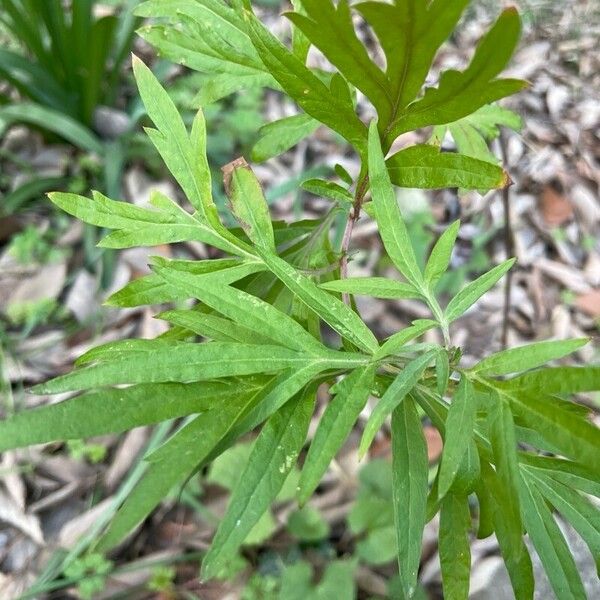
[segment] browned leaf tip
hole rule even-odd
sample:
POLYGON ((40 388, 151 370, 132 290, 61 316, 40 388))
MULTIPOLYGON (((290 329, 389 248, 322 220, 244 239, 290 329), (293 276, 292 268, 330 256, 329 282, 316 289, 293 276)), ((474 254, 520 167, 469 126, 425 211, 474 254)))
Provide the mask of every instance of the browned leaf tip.
POLYGON ((230 192, 230 188, 231 180, 234 171, 238 168, 250 168, 247 162, 244 157, 239 157, 223 166, 222 169, 225 192, 229 196, 230 192))
POLYGON ((509 173, 507 171, 503 170, 502 181, 501 179, 500 189, 503 189, 509 187, 514 184, 514 182, 510 177, 509 173))

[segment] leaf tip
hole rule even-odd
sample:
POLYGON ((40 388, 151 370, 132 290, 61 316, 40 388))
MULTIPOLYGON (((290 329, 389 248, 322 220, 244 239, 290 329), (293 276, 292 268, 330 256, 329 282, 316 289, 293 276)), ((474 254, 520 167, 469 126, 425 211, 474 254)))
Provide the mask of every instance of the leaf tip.
POLYGON ((519 16, 518 8, 516 6, 512 5, 503 10, 503 14, 509 16, 519 16))
POLYGON ((107 307, 119 307, 120 305, 117 300, 116 297, 118 292, 114 294, 113 294, 104 300, 101 305, 107 307))
POLYGON ((133 52, 131 52, 131 59, 133 68, 136 69, 141 64, 143 64, 143 61, 133 52))
POLYGON ((511 178, 509 174, 506 170, 502 170, 502 175, 499 187, 500 189, 504 189, 514 184, 514 182, 511 178))

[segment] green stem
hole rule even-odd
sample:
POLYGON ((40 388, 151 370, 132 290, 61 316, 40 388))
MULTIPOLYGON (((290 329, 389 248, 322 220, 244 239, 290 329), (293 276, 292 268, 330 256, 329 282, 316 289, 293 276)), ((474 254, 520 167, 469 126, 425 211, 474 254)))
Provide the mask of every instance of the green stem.
POLYGON ((423 291, 424 296, 429 307, 435 319, 439 322, 443 337, 446 349, 451 348, 451 343, 449 331, 449 325, 446 319, 443 311, 436 298, 428 291, 423 291))

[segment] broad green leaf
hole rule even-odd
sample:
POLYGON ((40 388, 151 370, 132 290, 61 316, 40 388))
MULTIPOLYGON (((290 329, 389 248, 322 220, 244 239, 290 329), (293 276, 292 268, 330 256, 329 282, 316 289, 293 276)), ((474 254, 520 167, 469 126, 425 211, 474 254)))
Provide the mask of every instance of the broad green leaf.
POLYGON ((330 294, 320 288, 307 277, 301 274, 283 259, 271 253, 259 250, 259 253, 267 266, 298 298, 341 335, 366 352, 373 353, 378 347, 377 340, 371 331, 352 309, 330 294))
MULTIPOLYGON (((163 278, 155 274, 151 274, 132 281, 123 288, 113 294, 105 301, 106 305, 112 306, 129 307, 150 304, 157 304, 190 298, 189 294, 181 287, 170 286, 163 278)), ((174 260, 164 263, 178 272, 183 271, 192 274, 207 284, 227 285, 240 280, 254 273, 264 271, 264 266, 260 263, 252 261, 244 262, 234 259, 211 259, 196 261, 184 261, 174 260)))
POLYGON ((448 387, 450 372, 450 366, 448 353, 446 349, 442 349, 437 352, 435 362, 436 376, 437 392, 442 399, 445 395, 448 387))
POLYGON ((372 121, 369 129, 368 160, 369 179, 373 204, 375 208, 377 222, 386 251, 402 275, 412 283, 417 289, 421 289, 423 285, 423 277, 418 265, 409 235, 400 211, 397 200, 386 165, 380 143, 376 123, 372 121))
POLYGON ((398 559, 398 546, 396 536, 396 528, 392 525, 375 528, 368 532, 365 537, 356 543, 356 548, 355 553, 357 557, 369 565, 384 565, 398 559))
MULTIPOLYGON (((302 63, 306 63, 311 44, 310 40, 296 27, 292 27, 292 52, 302 63)), ((294 11, 305 16, 306 12, 303 6, 303 0, 290 0, 294 11)))
POLYGON ((269 75, 248 38, 243 20, 227 3, 217 0, 152 0, 141 5, 137 10, 138 15, 146 17, 165 17, 172 20, 173 16, 177 15, 177 29, 171 25, 154 25, 141 28, 139 34, 158 49, 161 55, 190 68, 212 74, 226 74, 244 77, 254 75, 269 75))
POLYGON ((129 203, 111 200, 95 190, 92 199, 70 193, 55 192, 47 195, 53 203, 66 212, 87 223, 101 227, 105 227, 118 230, 106 236, 98 246, 110 248, 124 248, 136 246, 150 246, 192 240, 203 242, 228 252, 239 254, 240 250, 237 243, 233 244, 218 234, 209 226, 199 221, 170 201, 170 211, 164 210, 165 205, 164 198, 161 206, 162 210, 153 210, 139 207, 129 203))
POLYGON ((189 241, 201 242, 230 252, 237 253, 229 244, 224 245, 219 237, 210 228, 199 223, 176 223, 172 224, 149 224, 140 226, 135 229, 126 229, 114 231, 106 236, 97 245, 102 248, 119 249, 148 246, 154 246, 189 241))
POLYGON ((393 113, 381 123, 386 128, 406 106, 415 99, 424 83, 437 51, 442 44, 452 33, 468 0, 435 0, 429 3, 424 3, 417 0, 397 0, 389 4, 371 1, 358 3, 355 7, 366 19, 374 30, 386 56, 386 72, 394 108, 393 113))
POLYGON ((392 539, 394 546, 394 551, 389 561, 396 557, 396 546, 393 509, 393 486, 392 469, 389 461, 385 459, 375 459, 364 464, 359 473, 359 487, 356 500, 348 515, 348 524, 351 532, 356 535, 370 532, 389 527, 392 531, 392 539))
POLYGON ((334 280, 320 284, 321 288, 337 292, 376 297, 377 298, 389 299, 420 298, 421 294, 410 284, 382 277, 358 277, 339 280, 334 280))
POLYGON ((576 565, 566 542, 543 497, 533 483, 521 477, 521 494, 523 517, 528 534, 539 556, 548 578, 557 597, 560 600, 569 598, 585 600, 587 597, 576 565))
POLYGON ((279 599, 292 600, 307 600, 312 592, 312 584, 313 574, 311 564, 303 560, 300 560, 292 564, 285 566, 281 577, 281 586, 279 595, 279 599))
POLYGON ((439 542, 439 551, 443 586, 444 598, 448 600, 467 600, 469 591, 471 559, 469 539, 469 533, 471 526, 471 517, 467 497, 450 493, 444 497, 441 504, 439 542))
POLYGON ((471 114, 454 123, 467 123, 478 130, 483 137, 487 140, 491 140, 497 138, 500 133, 500 127, 503 126, 518 132, 522 127, 522 120, 520 116, 512 111, 497 104, 488 104, 480 108, 471 114))
POLYGON ((449 407, 446 401, 444 400, 436 393, 428 387, 419 384, 412 390, 411 394, 430 419, 435 427, 443 436, 445 431, 445 423, 449 407))
POLYGON ((86 389, 107 385, 143 383, 176 382, 184 383, 214 379, 220 377, 238 376, 259 373, 270 373, 291 368, 302 368, 315 359, 283 347, 214 342, 198 344, 190 343, 157 344, 157 340, 131 340, 120 345, 112 344, 107 348, 105 361, 82 368, 32 388, 33 392, 39 394, 54 394, 67 391, 86 389), (133 345, 133 341, 142 343, 133 345))
POLYGON ((423 433, 421 421, 413 399, 408 396, 392 413, 392 460, 394 517, 398 549, 398 559, 400 575, 407 599, 412 598, 416 587, 418 570, 420 562, 423 531, 425 526, 428 485, 428 461, 427 446, 423 433))
POLYGON ((488 147, 488 141, 495 139, 500 135, 500 126, 504 126, 519 132, 522 126, 520 117, 510 110, 496 105, 488 104, 480 108, 473 113, 447 125, 442 125, 435 127, 431 138, 432 142, 440 146, 448 130, 457 147, 457 151, 461 154, 496 164, 500 161, 488 147))
POLYGON ((472 384, 463 376, 453 397, 446 421, 444 444, 438 479, 438 492, 439 498, 443 498, 449 491, 459 470, 473 435, 473 430, 475 423, 476 406, 472 384))
POLYGON ((561 482, 570 487, 600 498, 600 483, 596 474, 593 470, 582 464, 556 457, 533 455, 529 453, 521 452, 519 456, 519 461, 529 470, 539 470, 556 480, 561 482))
POLYGON ((232 211, 250 240, 254 243, 267 249, 274 250, 275 246, 274 234, 268 206, 258 179, 243 158, 235 161, 223 169, 226 191, 229 198, 232 211))
POLYGON ((458 318, 482 296, 495 285, 500 278, 513 266, 515 259, 509 259, 489 271, 464 287, 449 303, 445 311, 445 315, 448 323, 458 318))
POLYGON ((326 57, 350 83, 363 92, 375 106, 380 115, 391 115, 393 109, 392 100, 389 94, 389 83, 385 75, 371 59, 367 51, 355 32, 348 0, 342 0, 335 6, 331 0, 302 0, 306 15, 296 13, 287 13, 286 15, 326 57))
POLYGON ((542 494, 567 521, 572 525, 589 547, 591 553, 595 560, 597 565, 600 563, 600 514, 597 507, 567 485, 543 476, 538 472, 534 475, 528 475, 524 475, 533 477, 534 484, 542 494))
POLYGON ((452 253, 459 230, 460 226, 460 221, 454 221, 444 232, 439 238, 432 249, 424 271, 424 279, 430 290, 433 290, 441 277, 448 269, 450 262, 452 253))
POLYGON ((492 492, 491 486, 487 485, 484 480, 486 469, 490 471, 491 467, 486 463, 482 461, 481 468, 482 476, 476 487, 475 491, 477 499, 478 509, 478 520, 477 539, 484 539, 492 535, 495 531, 494 518, 495 507, 492 492))
POLYGON ((334 167, 335 172, 342 182, 349 186, 351 186, 354 182, 353 178, 344 166, 338 163, 334 167))
MULTIPOLYGON (((276 87, 277 85, 273 78, 267 73, 234 74, 224 73, 211 77, 202 83, 200 90, 191 103, 194 108, 203 108, 224 98, 235 92, 269 86, 276 87)), ((260 161, 253 156, 251 160, 260 161)))
POLYGON ((404 132, 427 126, 453 122, 473 112, 484 105, 519 91, 525 87, 525 82, 512 79, 497 79, 496 77, 506 66, 512 55, 520 36, 520 21, 516 8, 508 8, 503 12, 494 25, 479 43, 468 67, 463 71, 450 70, 443 72, 437 88, 427 88, 422 98, 410 104, 395 120, 390 126, 386 141, 388 143, 404 132))
POLYGON ((508 381, 506 385, 512 389, 535 390, 543 391, 547 394, 572 394, 600 390, 600 366, 568 366, 542 369, 516 377, 508 381))
POLYGON ((311 565, 303 560, 298 561, 289 566, 285 566, 281 578, 281 585, 279 593, 276 597, 280 600, 329 600, 333 597, 337 600, 354 600, 356 596, 355 572, 357 567, 357 560, 337 560, 329 561, 318 585, 312 585, 313 575, 311 565))
POLYGON ((481 463, 477 446, 473 438, 468 440, 467 448, 457 472, 452 483, 451 492, 459 494, 468 495, 475 491, 478 482, 480 478, 481 468, 481 463))
POLYGON ((276 38, 266 28, 250 11, 244 11, 243 15, 247 24, 247 31, 264 65, 278 82, 286 93, 290 95, 306 113, 340 134, 363 155, 366 148, 366 128, 356 114, 350 97, 333 93, 326 85, 276 38))
POLYGON ((433 136, 436 137, 430 141, 440 146, 444 139, 446 131, 449 131, 456 146, 456 151, 462 155, 470 157, 493 164, 498 164, 500 161, 490 150, 484 137, 480 134, 476 128, 465 122, 468 116, 456 122, 446 125, 439 125, 434 128, 433 136))
POLYGON ((256 441, 246 467, 232 493, 226 514, 218 528, 209 551, 202 562, 203 577, 210 578, 218 574, 224 563, 233 556, 257 521, 268 508, 283 485, 290 471, 295 464, 305 441, 315 402, 314 389, 309 392, 298 396, 287 403, 267 421, 256 441))
POLYGON ((509 182, 508 174, 498 166, 475 158, 452 152, 441 152, 439 147, 426 144, 419 144, 399 151, 388 158, 386 162, 392 183, 400 187, 431 189, 458 187, 465 189, 485 190, 505 187, 509 182))
POLYGON ((173 310, 160 313, 154 318, 159 318, 190 331, 196 334, 216 341, 245 343, 250 344, 268 344, 274 341, 250 328, 226 318, 193 310, 173 310))
MULTIPOLYGON (((191 27, 187 27, 182 30, 167 24, 159 24, 143 26, 136 31, 140 37, 156 48, 162 56, 176 63, 183 64, 188 68, 212 75, 224 75, 243 78, 255 76, 265 77, 268 85, 277 89, 279 84, 268 74, 258 58, 254 58, 243 52, 237 53, 227 41, 215 37, 214 33, 209 33, 212 42, 216 42, 227 53, 226 57, 212 49, 209 44, 197 30, 191 29, 197 25, 191 22, 191 27)), ((204 24, 204 34, 208 24, 204 24)))
POLYGON ((408 363, 404 368, 396 377, 377 404, 366 425, 361 440, 359 448, 359 457, 363 457, 368 449, 377 432, 383 424, 386 418, 399 406, 406 396, 418 382, 421 376, 434 357, 435 351, 430 351, 408 363))
MULTIPOLYGON (((267 384, 261 389, 253 405, 217 446, 213 450, 204 462, 210 462, 219 456, 233 444, 239 438, 247 434, 267 420, 291 398, 303 390, 307 393, 309 387, 316 391, 319 381, 316 377, 320 376, 327 367, 319 363, 312 363, 302 369, 284 371, 275 377, 271 377, 267 384)), ((285 486, 278 497, 284 492, 285 486)))
POLYGON ((251 153, 251 159, 256 162, 262 162, 279 155, 290 149, 312 133, 320 126, 319 122, 307 114, 300 114, 274 121, 263 126, 259 131, 260 137, 253 147, 251 153))
POLYGON ((146 224, 152 224, 171 223, 175 222, 174 216, 160 211, 140 207, 131 203, 111 200, 99 192, 93 192, 93 199, 71 193, 53 192, 48 195, 49 199, 57 206, 64 211, 82 221, 93 225, 115 229, 125 229, 146 224))
POLYGON ((438 322, 428 319, 419 319, 412 322, 410 326, 403 329, 392 335, 382 344, 380 348, 375 354, 374 359, 380 359, 395 354, 402 350, 405 345, 410 341, 420 336, 427 331, 438 326, 438 322))
POLYGON ((197 467, 209 454, 216 445, 226 434, 254 401, 255 395, 237 397, 233 395, 213 410, 202 414, 180 429, 164 444, 156 450, 146 459, 150 464, 143 478, 122 505, 105 534, 100 539, 94 549, 100 552, 104 552, 114 547, 152 511, 164 498, 172 488, 192 475, 197 467))
POLYGON ((322 375, 324 371, 333 366, 324 363, 315 361, 300 369, 291 369, 280 374, 271 381, 269 387, 265 389, 260 401, 248 414, 240 424, 240 435, 252 430, 274 414, 278 410, 292 397, 308 385, 312 385, 315 379, 322 375))
POLYGON ((508 533, 511 537, 507 539, 507 544, 513 548, 518 548, 521 543, 522 531, 519 488, 519 470, 517 458, 517 444, 513 419, 508 403, 504 399, 496 398, 492 409, 488 416, 488 428, 495 466, 495 470, 499 485, 495 491, 497 502, 503 506, 502 510, 510 522, 511 526, 508 533))
POLYGON ((588 338, 579 339, 544 341, 508 349, 488 356, 474 366, 472 370, 482 375, 491 376, 503 375, 532 369, 543 365, 550 361, 564 357, 578 350, 589 342, 588 338))
POLYGON ((600 430, 586 419, 555 404, 548 403, 546 396, 527 390, 508 391, 498 388, 498 392, 509 401, 513 412, 524 424, 537 432, 565 456, 581 462, 596 472, 600 473, 597 457, 600 450, 600 430))
POLYGON ((65 401, 20 412, 0 422, 0 451, 58 440, 85 438, 124 431, 136 427, 209 410, 221 404, 223 398, 235 393, 241 395, 240 389, 247 385, 249 390, 256 384, 250 380, 246 383, 241 379, 237 380, 181 384, 174 383, 158 384, 144 384, 118 389, 109 389, 88 393, 65 401))
POLYGON ((518 521, 514 521, 510 506, 504 503, 502 489, 503 484, 498 475, 489 464, 484 462, 482 466, 482 478, 480 487, 484 489, 487 497, 489 516, 498 540, 516 598, 531 599, 533 598, 535 584, 531 559, 523 538, 523 525, 519 514, 518 521))
POLYGON ((183 189, 188 199, 205 221, 214 224, 219 222, 212 196, 210 172, 206 157, 206 136, 204 119, 200 111, 194 122, 191 136, 189 136, 182 119, 174 103, 147 66, 134 56, 133 63, 134 72, 140 94, 149 116, 157 128, 147 132, 167 166, 183 189))
POLYGON ((247 46, 249 41, 244 32, 243 22, 234 10, 225 3, 219 0, 147 0, 136 7, 135 14, 142 17, 151 18, 167 17, 172 18, 174 14, 188 17, 199 24, 206 23, 215 31, 231 44, 238 44, 242 46, 247 46))
POLYGON ((309 333, 300 325, 290 317, 270 304, 241 290, 228 286, 206 285, 203 278, 187 273, 170 270, 167 262, 165 268, 155 264, 155 270, 170 286, 183 289, 191 296, 200 300, 218 312, 237 322, 244 327, 252 329, 259 335, 276 343, 302 352, 322 354, 326 349, 309 333))
POLYGON ((351 193, 345 188, 333 182, 319 179, 311 179, 304 181, 301 185, 302 189, 316 196, 330 199, 334 201, 339 202, 347 206, 353 204, 354 199, 351 193))
POLYGON ((301 508, 288 515, 287 528, 290 533, 299 540, 303 542, 318 542, 328 537, 330 530, 329 524, 317 509, 309 505, 301 508))
POLYGON ((373 385, 376 367, 372 365, 354 371, 343 380, 333 398, 328 404, 320 420, 303 466, 298 489, 298 502, 303 505, 315 490, 333 458, 340 449, 351 431, 360 413, 366 404, 373 385))

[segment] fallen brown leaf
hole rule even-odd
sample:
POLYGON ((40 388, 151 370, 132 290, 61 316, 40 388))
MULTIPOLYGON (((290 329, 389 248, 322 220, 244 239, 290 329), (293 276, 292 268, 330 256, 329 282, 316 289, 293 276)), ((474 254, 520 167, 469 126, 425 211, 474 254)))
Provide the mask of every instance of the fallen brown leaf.
POLYGON ((552 227, 557 227, 567 222, 572 218, 574 213, 572 204, 567 199, 564 195, 555 190, 552 186, 545 186, 540 198, 540 206, 543 217, 546 224, 552 227))
POLYGON ((600 317, 600 289, 594 289, 586 293, 581 294, 576 298, 575 305, 577 308, 586 314, 594 318, 600 317))

